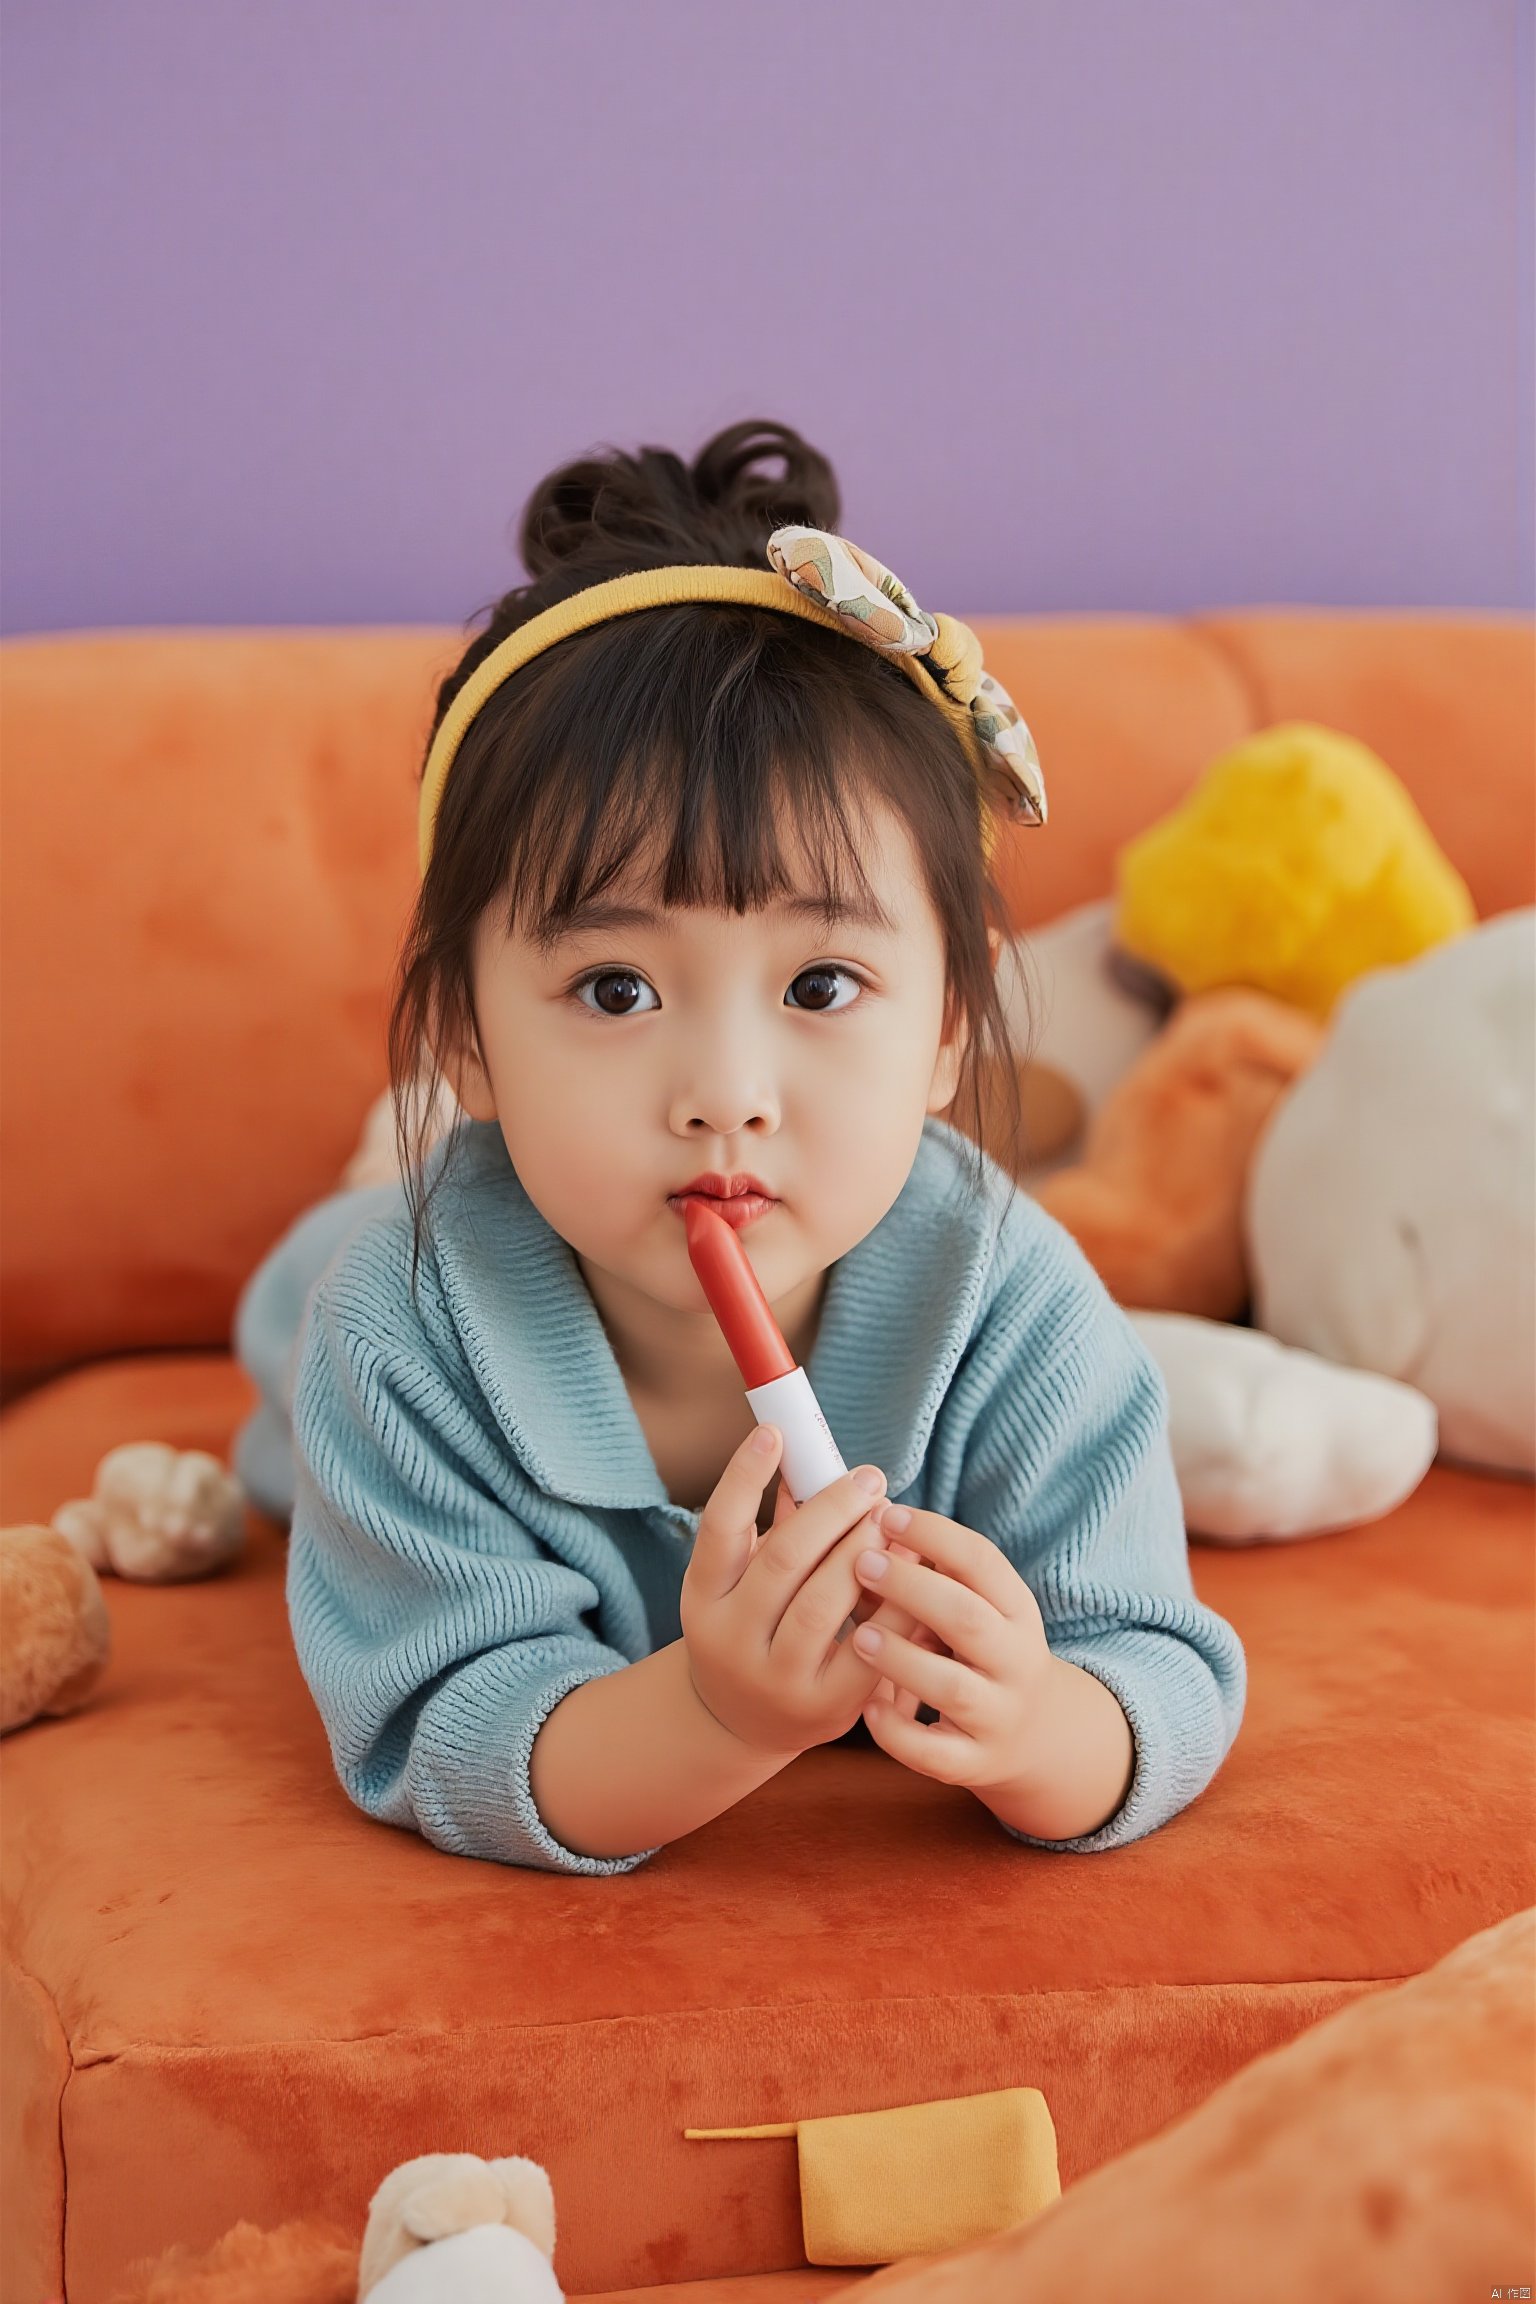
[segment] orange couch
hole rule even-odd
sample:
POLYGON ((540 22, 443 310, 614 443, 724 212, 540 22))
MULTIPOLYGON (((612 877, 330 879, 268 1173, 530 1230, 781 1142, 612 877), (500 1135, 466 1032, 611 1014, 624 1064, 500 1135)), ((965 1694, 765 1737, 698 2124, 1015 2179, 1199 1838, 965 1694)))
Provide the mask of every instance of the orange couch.
MULTIPOLYGON (((572 2295, 634 2288, 783 2272, 782 2297, 826 2294, 847 2276, 803 2274, 792 2142, 686 2143, 681 2130, 861 2109, 1026 2083, 1046 2094, 1066 2187, 1190 2109, 1259 2053, 1536 1901, 1529 1827, 1533 1698, 1531 1488, 1439 1467, 1407 1506, 1376 1526, 1289 1548, 1193 1552, 1196 1589, 1244 1638, 1251 1694, 1239 1742, 1207 1794, 1157 1834, 1109 1856, 1061 1856, 1008 1842, 972 1796, 915 1778, 874 1750, 821 1749, 633 1875, 590 1881, 456 1860, 360 1816, 339 1791, 285 1632, 279 1531, 254 1519, 244 1563, 206 1587, 109 1589, 115 1657, 93 1705, 4 1746, 6 2304, 105 2304, 131 2259, 251 2221, 326 2214, 356 2226, 382 2172, 422 2149, 528 2152, 551 2170, 561 2220, 558 2272, 572 2295)), ((241 1283, 301 1208, 333 1188, 384 1075, 382 1032, 391 962, 413 883, 413 787, 434 681, 457 650, 451 632, 403 631, 91 634, 12 642, 0 651, 4 794, 0 1521, 46 1520, 113 1444, 142 1437, 222 1451, 254 1402, 227 1345, 241 1283)), ((1364 737, 1402 774, 1485 915, 1533 900, 1532 634, 1500 617, 1268 610, 1196 619, 1045 619, 978 625, 989 662, 1026 707, 1051 778, 1052 826, 1008 852, 1009 899, 1025 929, 1108 890, 1116 846, 1175 802, 1218 749, 1276 718, 1314 717, 1364 737)))

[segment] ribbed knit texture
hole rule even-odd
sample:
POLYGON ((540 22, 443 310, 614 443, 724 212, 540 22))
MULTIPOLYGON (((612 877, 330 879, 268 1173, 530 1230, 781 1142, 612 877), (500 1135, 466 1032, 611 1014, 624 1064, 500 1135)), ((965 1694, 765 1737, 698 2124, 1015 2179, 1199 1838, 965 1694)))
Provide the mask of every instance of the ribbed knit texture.
MULTIPOLYGON (((322 1714, 341 1781, 359 1807, 453 1852, 591 1875, 631 1870, 657 1851, 599 1859, 568 1850, 546 1830, 529 1793, 529 1753, 544 1718, 570 1689, 680 1638, 679 1591, 699 1514, 669 1501, 574 1254, 527 1199, 494 1123, 468 1123, 439 1191, 412 1303, 409 1217, 397 1187, 336 1196, 280 1242, 241 1300, 236 1348, 266 1396, 237 1453, 237 1470, 280 1488, 288 1369, 293 1369, 290 1607, 299 1661, 322 1714)), ((1101 1678, 1122 1705, 1136 1742, 1135 1778, 1123 1807, 1097 1832, 1039 1847, 1107 1851, 1151 1832, 1200 1795, 1232 1746, 1245 1707, 1246 1661, 1233 1628, 1194 1597, 1160 1372, 1070 1236, 988 1162, 982 1193, 969 1190, 967 1140, 930 1118, 905 1188, 879 1225, 831 1269, 808 1374, 846 1460, 881 1465, 892 1497, 979 1529, 1005 1551, 1038 1598, 1051 1650, 1101 1678)))

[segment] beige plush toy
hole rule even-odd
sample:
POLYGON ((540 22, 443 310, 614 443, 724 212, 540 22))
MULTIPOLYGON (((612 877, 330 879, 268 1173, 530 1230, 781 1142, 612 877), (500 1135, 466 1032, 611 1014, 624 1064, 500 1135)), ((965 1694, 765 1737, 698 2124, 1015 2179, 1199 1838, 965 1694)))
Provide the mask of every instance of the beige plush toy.
POLYGON ((553 2272, 555 2216, 552 2186, 543 2166, 517 2155, 487 2162, 469 2154, 430 2154, 400 2165, 385 2179, 372 2200, 359 2263, 358 2298, 377 2304, 559 2304, 563 2294, 553 2272))
POLYGON ((0 1530, 0 1735, 39 1717, 66 1714, 84 1702, 101 1674, 108 1653, 110 1633, 106 1606, 93 1568, 58 1531, 30 1523, 0 1530))
POLYGON ((96 1570, 139 1582, 173 1582, 205 1577, 224 1567, 240 1551, 244 1529, 244 1494, 217 1458, 202 1450, 179 1451, 159 1442, 138 1442, 113 1448, 98 1464, 92 1497, 65 1502, 52 1513, 52 1524, 96 1570))

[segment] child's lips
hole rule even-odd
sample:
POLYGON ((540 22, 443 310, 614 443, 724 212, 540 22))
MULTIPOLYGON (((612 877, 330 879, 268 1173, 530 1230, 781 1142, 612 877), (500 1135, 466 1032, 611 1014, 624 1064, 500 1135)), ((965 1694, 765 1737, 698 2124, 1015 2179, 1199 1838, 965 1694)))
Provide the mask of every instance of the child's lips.
POLYGON ((690 1200, 698 1200, 723 1218, 733 1229, 740 1231, 780 1204, 777 1200, 760 1194, 750 1193, 728 1198, 703 1192, 670 1195, 667 1204, 681 1219, 690 1200))

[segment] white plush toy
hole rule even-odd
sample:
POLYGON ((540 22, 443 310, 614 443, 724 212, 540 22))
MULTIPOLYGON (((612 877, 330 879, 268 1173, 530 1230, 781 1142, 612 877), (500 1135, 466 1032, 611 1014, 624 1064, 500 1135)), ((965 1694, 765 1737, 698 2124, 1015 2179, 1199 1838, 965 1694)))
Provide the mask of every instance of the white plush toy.
POLYGON ((137 1442, 111 1449, 98 1463, 92 1497, 64 1502, 51 1515, 52 1526, 72 1542, 94 1569, 140 1582, 168 1582, 201 1578, 217 1572, 239 1553, 243 1540, 245 1499, 242 1489, 216 1457, 202 1450, 178 1450, 159 1442, 137 1442))
POLYGON ((469 2154, 430 2154, 396 2167, 380 2186, 371 2203, 359 2264, 358 2298, 374 2304, 562 2304, 563 2292, 554 2274, 555 2214, 552 2189, 546 2169, 528 2158, 512 2156, 487 2162, 469 2154))
POLYGON ((1289 1349, 1262 1331, 1183 1315, 1132 1311, 1128 1315, 1163 1372, 1170 1398, 1170 1440, 1189 1532, 1230 1543, 1282 1540, 1331 1532, 1381 1517, 1414 1492, 1437 1453, 1437 1418, 1433 1403, 1413 1387, 1384 1376, 1341 1367, 1307 1351, 1289 1349))
POLYGON ((1530 1474, 1536 1466, 1536 911, 1501 915, 1404 966, 1374 972, 1344 994, 1320 1058, 1281 1105, 1258 1153, 1249 1182, 1248 1226, 1257 1318, 1276 1336, 1338 1362, 1410 1381, 1436 1404, 1446 1453, 1481 1467, 1530 1474))

